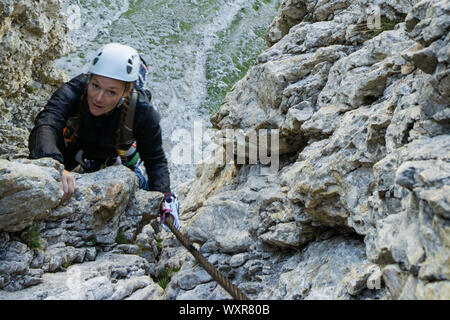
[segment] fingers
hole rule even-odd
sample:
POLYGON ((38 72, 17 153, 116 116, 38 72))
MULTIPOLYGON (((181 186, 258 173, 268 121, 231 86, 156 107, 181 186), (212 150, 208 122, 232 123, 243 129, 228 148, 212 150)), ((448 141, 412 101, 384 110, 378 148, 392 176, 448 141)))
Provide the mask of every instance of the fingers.
POLYGON ((63 204, 67 202, 71 197, 75 191, 76 187, 76 185, 74 177, 67 171, 65 169, 61 177, 62 189, 64 193, 62 198, 59 204, 63 204))
POLYGON ((64 204, 68 199, 67 197, 67 193, 68 187, 66 179, 64 179, 64 175, 61 179, 62 189, 64 193, 62 198, 61 199, 60 204, 64 204))

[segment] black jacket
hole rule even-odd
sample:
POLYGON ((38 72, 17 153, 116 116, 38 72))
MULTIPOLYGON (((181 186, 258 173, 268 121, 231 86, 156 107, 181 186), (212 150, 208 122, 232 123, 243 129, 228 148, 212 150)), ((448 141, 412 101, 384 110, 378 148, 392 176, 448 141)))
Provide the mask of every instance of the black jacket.
MULTIPOLYGON (((82 149, 86 159, 103 160, 117 157, 116 144, 116 134, 121 110, 116 109, 110 113, 99 116, 92 116, 89 111, 84 112, 83 119, 80 123, 76 145, 68 149, 62 133, 68 119, 79 114, 80 100, 88 85, 89 79, 88 75, 81 74, 63 85, 52 95, 44 109, 37 115, 34 127, 30 134, 29 141, 30 158, 35 159, 45 157, 52 157, 65 165, 67 170, 71 170, 74 154, 70 149, 82 149)), ((139 96, 136 106, 133 130, 133 134, 137 144, 137 150, 144 163, 149 180, 150 191, 170 192, 170 180, 167 160, 162 147, 161 130, 159 123, 159 115, 155 109, 150 106, 143 93, 139 91, 139 96)))

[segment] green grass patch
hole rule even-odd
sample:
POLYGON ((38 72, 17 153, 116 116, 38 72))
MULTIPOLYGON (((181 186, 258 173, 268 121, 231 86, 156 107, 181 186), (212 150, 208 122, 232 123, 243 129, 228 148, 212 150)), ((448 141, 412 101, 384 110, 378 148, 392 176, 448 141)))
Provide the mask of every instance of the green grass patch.
MULTIPOLYGON (((267 6, 275 2, 272 0, 257 0, 250 6, 242 8, 239 13, 234 18, 229 27, 217 33, 218 41, 208 54, 206 65, 207 95, 206 99, 201 103, 200 110, 204 110, 207 114, 212 115, 218 111, 226 95, 237 82, 245 76, 248 71, 254 64, 257 57, 266 48, 265 35, 268 26, 272 19, 261 19, 260 15, 266 15, 269 10, 267 6), (249 22, 255 20, 259 22, 254 25, 249 22)), ((275 11, 271 12, 275 15, 275 11)))
POLYGON ((86 240, 86 245, 89 246, 93 247, 97 245, 97 241, 95 236, 92 236, 86 240))
POLYGON ((162 239, 158 238, 155 239, 157 249, 158 251, 158 255, 160 255, 162 250, 162 239))
POLYGON ((32 86, 25 85, 27 86, 24 87, 26 92, 30 94, 34 94, 36 91, 36 89, 32 86))
POLYGON ((173 275, 180 270, 180 267, 176 267, 178 268, 171 268, 163 269, 158 271, 156 277, 156 281, 161 288, 165 289, 170 281, 173 275))
POLYGON ((116 236, 116 243, 121 244, 130 244, 130 243, 125 236, 124 232, 122 231, 124 230, 119 230, 116 236))
POLYGON ((382 17, 380 21, 380 28, 378 29, 374 29, 368 32, 369 37, 370 39, 377 36, 383 32, 393 30, 397 24, 403 22, 403 20, 399 19, 397 19, 391 20, 386 17, 382 17))
POLYGON ((20 237, 21 241, 25 243, 30 249, 42 249, 40 234, 40 231, 36 224, 33 224, 27 228, 21 233, 20 237))

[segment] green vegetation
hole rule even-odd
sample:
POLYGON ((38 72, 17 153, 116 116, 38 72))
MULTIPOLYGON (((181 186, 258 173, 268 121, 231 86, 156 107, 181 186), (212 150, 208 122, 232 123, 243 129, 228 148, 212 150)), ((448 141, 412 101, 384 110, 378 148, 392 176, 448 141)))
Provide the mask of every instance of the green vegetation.
POLYGON ((162 239, 158 238, 155 239, 158 252, 158 254, 159 256, 162 250, 162 239))
POLYGON ((382 17, 380 23, 380 29, 376 29, 368 31, 368 34, 370 39, 380 34, 385 31, 389 31, 394 29, 397 24, 403 22, 403 20, 398 19, 390 20, 386 17, 382 17))
POLYGON ((40 234, 40 233, 39 229, 37 225, 33 223, 32 225, 27 228, 21 233, 20 238, 30 249, 42 249, 40 234))
POLYGON ((195 22, 193 21, 189 21, 183 20, 179 22, 180 24, 180 29, 183 33, 187 33, 191 31, 195 26, 195 22))
POLYGON ((255 1, 252 6, 253 10, 258 11, 260 9, 261 5, 260 1, 255 1))
POLYGON ((97 243, 96 238, 95 236, 91 236, 90 238, 86 240, 86 244, 89 246, 96 246, 97 243))
POLYGON ((24 87, 26 92, 30 94, 34 94, 36 90, 35 87, 27 85, 24 87))
POLYGON ((147 251, 151 251, 151 247, 147 246, 143 244, 138 243, 135 245, 137 245, 139 249, 137 253, 139 255, 140 255, 147 251))
POLYGON ((163 269, 158 271, 156 277, 156 281, 161 288, 165 289, 170 281, 173 275, 180 270, 180 267, 176 267, 178 268, 173 268, 163 269))
POLYGON ((238 81, 244 77, 249 69, 253 66, 258 55, 266 48, 265 37, 266 30, 272 19, 262 19, 261 16, 271 12, 275 14, 269 7, 273 8, 274 0, 257 0, 251 6, 243 7, 227 28, 218 32, 217 37, 221 41, 217 41, 212 49, 207 52, 206 70, 207 90, 206 98, 201 104, 200 109, 205 111, 210 115, 217 112, 225 96, 238 81), (251 25, 249 30, 249 21, 258 21, 258 23, 251 25))
POLYGON ((129 10, 124 13, 123 15, 128 18, 129 18, 136 13, 139 7, 140 7, 140 2, 141 4, 142 0, 138 0, 131 6, 130 6, 129 10))
POLYGON ((124 234, 123 230, 119 230, 116 237, 116 243, 121 244, 128 244, 130 243, 126 238, 124 234))

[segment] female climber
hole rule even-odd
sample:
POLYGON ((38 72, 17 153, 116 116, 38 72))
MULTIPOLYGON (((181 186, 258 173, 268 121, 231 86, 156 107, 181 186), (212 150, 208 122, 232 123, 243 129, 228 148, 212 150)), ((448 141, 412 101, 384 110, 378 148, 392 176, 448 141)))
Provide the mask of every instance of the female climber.
POLYGON ((62 163, 65 167, 61 179, 64 193, 61 203, 67 202, 75 191, 76 185, 72 170, 79 172, 94 172, 107 166, 121 164, 125 165, 135 172, 139 182, 139 188, 150 191, 161 191, 164 195, 164 200, 161 206, 162 212, 161 219, 162 223, 167 213, 173 215, 175 228, 179 228, 178 209, 178 200, 171 190, 167 159, 162 147, 161 130, 159 123, 159 115, 150 103, 151 96, 148 89, 143 88, 147 73, 147 65, 134 48, 116 43, 111 43, 101 48, 93 60, 88 73, 79 75, 63 85, 53 94, 42 111, 37 116, 29 138, 30 159, 50 157, 62 163))

